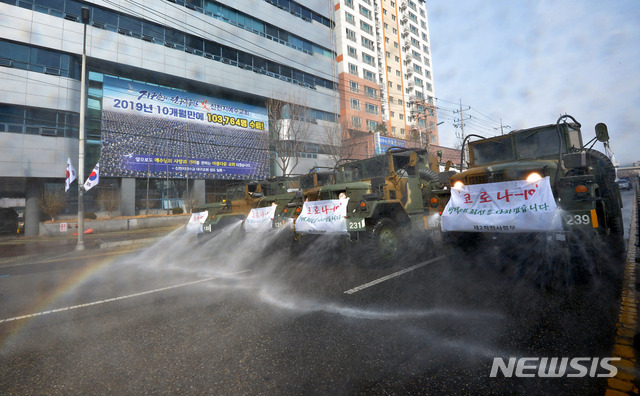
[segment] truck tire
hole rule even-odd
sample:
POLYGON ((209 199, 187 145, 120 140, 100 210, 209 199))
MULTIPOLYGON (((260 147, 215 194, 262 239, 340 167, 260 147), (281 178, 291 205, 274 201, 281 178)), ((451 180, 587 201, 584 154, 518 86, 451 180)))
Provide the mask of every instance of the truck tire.
POLYGON ((616 258, 623 258, 626 251, 626 248, 624 238, 624 230, 623 221, 621 215, 613 216, 610 222, 608 241, 611 247, 612 251, 616 258))
POLYGON ((396 223, 388 218, 381 218, 374 226, 370 235, 367 248, 369 260, 369 264, 376 267, 386 267, 394 265, 400 251, 401 237, 396 223))
POLYGON ((435 182, 439 182, 439 178, 438 174, 430 169, 429 169, 423 168, 425 169, 419 169, 418 173, 420 178, 421 178, 428 181, 435 182))

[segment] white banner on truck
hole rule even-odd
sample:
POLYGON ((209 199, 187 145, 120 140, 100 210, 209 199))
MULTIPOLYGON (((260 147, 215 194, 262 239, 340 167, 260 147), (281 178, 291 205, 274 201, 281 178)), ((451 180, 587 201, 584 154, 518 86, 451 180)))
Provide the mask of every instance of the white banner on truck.
POLYGON ((347 233, 347 223, 346 218, 348 198, 336 200, 326 200, 305 202, 302 209, 301 213, 295 222, 295 226, 296 232, 303 233, 347 233))
POLYGON ((516 181, 471 185, 451 189, 451 197, 442 215, 442 230, 447 231, 512 233, 523 232, 562 231, 561 215, 557 207, 550 184, 550 178, 546 177, 536 182, 516 181))
POLYGON ((252 209, 248 215, 245 221, 245 231, 248 233, 254 233, 267 232, 272 230, 272 222, 274 218, 275 214, 276 206, 272 205, 273 206, 252 209))
POLYGON ((200 233, 203 232, 202 226, 208 216, 208 211, 201 212, 196 212, 192 214, 188 223, 187 224, 187 229, 188 231, 200 233))

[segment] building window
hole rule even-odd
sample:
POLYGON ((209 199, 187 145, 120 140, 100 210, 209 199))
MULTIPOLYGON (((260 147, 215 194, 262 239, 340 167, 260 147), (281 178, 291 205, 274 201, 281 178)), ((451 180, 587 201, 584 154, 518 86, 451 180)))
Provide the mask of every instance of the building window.
POLYGON ((369 103, 365 103, 365 111, 370 114, 377 115, 378 115, 378 106, 369 103))
POLYGON ((363 52, 362 55, 362 60, 365 64, 376 67, 375 66, 375 61, 374 57, 367 54, 363 52))
POLYGON ((370 25, 363 21, 360 21, 360 26, 361 30, 369 34, 373 34, 373 29, 370 25))
POLYGON ((347 46, 348 54, 350 57, 357 58, 357 50, 354 48, 350 46, 347 46))
POLYGON ((364 47, 372 51, 376 50, 375 49, 374 45, 374 41, 367 38, 363 36, 361 39, 361 42, 364 47))
POLYGON ((360 117, 352 116, 351 117, 351 127, 355 129, 361 129, 362 127, 361 119, 360 117))
POLYGON ((353 75, 358 75, 358 67, 356 65, 349 63, 349 73, 353 75))
POLYGON ((353 81, 349 81, 349 87, 351 92, 359 93, 360 92, 359 88, 359 84, 358 83, 353 81))
POLYGON ((360 101, 356 99, 352 98, 350 100, 350 105, 351 109, 356 110, 360 110, 360 101))
POLYGON ((378 98, 378 91, 375 89, 368 86, 364 86, 364 92, 366 96, 371 98, 376 99, 378 98))
POLYGON ((346 38, 350 40, 355 42, 357 41, 356 36, 356 32, 351 30, 347 28, 346 29, 346 38))
POLYGON ((353 9, 354 5, 353 4, 353 0, 345 0, 344 3, 347 6, 353 9))
POLYGON ((375 83, 376 81, 375 74, 372 72, 368 70, 364 69, 363 72, 363 77, 364 79, 375 83))
POLYGON ((350 24, 355 26, 355 17, 351 14, 347 12, 345 12, 346 22, 350 24))
POLYGON ((377 126, 377 122, 372 120, 367 120, 367 129, 371 131, 373 131, 375 130, 377 126))
POLYGON ((359 10, 361 15, 365 17, 370 20, 372 19, 371 15, 371 11, 370 10, 366 8, 361 5, 360 4, 359 10))

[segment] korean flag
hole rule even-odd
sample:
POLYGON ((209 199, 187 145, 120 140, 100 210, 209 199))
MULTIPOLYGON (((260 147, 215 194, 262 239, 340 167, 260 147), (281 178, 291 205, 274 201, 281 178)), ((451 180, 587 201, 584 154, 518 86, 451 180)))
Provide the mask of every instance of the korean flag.
POLYGON ((76 178, 76 172, 71 162, 70 157, 68 157, 66 173, 65 190, 65 192, 69 190, 70 186, 70 185, 76 178))
POLYGON ((99 183, 99 161, 95 166, 93 170, 84 184, 84 188, 86 192, 99 183))

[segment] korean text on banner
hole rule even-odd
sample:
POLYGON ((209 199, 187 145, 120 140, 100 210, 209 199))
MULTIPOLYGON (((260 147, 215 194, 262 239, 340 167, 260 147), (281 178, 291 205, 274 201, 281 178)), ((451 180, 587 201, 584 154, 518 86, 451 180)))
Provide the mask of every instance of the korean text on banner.
POLYGON ((272 222, 275 215, 275 211, 277 206, 273 205, 268 207, 256 208, 252 209, 248 215, 245 221, 245 232, 250 233, 267 232, 272 229, 272 222))
POLYGON ((203 232, 202 228, 203 222, 207 219, 208 215, 208 211, 204 211, 202 212, 198 212, 192 213, 191 217, 186 227, 188 231, 200 233, 203 232))
POLYGON ((464 187, 451 190, 451 197, 442 215, 442 231, 479 232, 529 232, 562 231, 561 215, 557 207, 550 184, 550 178, 546 177, 536 182, 514 181, 463 186, 464 187))
POLYGON ((349 198, 346 199, 332 200, 312 201, 304 203, 301 213, 295 223, 296 232, 303 233, 347 233, 347 224, 346 215, 349 198))

